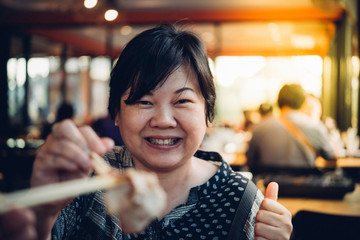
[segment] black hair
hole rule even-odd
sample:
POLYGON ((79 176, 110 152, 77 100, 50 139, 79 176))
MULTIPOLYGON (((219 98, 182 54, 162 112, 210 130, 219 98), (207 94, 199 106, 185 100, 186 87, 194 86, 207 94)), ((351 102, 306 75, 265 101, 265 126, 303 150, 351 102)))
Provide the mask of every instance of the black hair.
POLYGON ((266 102, 261 104, 260 104, 258 109, 259 113, 263 116, 265 115, 273 112, 273 107, 271 103, 266 102))
POLYGON ((278 106, 281 108, 285 106, 287 106, 293 109, 299 109, 302 105, 304 102, 306 98, 306 93, 302 87, 298 84, 285 84, 280 90, 278 96, 278 106))
POLYGON ((59 122, 66 119, 72 119, 74 115, 74 110, 73 106, 69 103, 65 102, 62 102, 59 107, 57 111, 56 120, 54 121, 59 122))
POLYGON ((119 57, 116 64, 111 73, 110 84, 110 92, 108 109, 112 118, 115 119, 116 114, 120 111, 120 100, 125 91, 130 89, 130 93, 128 97, 125 101, 126 104, 132 104, 151 91, 165 82, 168 77, 177 69, 182 66, 188 66, 193 70, 198 80, 202 94, 205 100, 206 112, 206 118, 207 122, 212 122, 214 117, 215 93, 215 87, 212 74, 209 67, 206 51, 204 46, 195 34, 181 29, 174 25, 165 24, 145 31, 139 34, 128 43, 119 57))

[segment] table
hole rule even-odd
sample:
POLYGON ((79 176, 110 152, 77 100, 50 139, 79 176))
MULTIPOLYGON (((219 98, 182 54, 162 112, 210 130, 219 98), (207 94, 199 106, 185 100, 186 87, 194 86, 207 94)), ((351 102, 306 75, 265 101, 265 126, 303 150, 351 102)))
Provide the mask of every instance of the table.
MULTIPOLYGON (((321 168, 333 168, 337 167, 348 168, 360 168, 360 158, 350 157, 339 158, 335 161, 327 161, 321 157, 318 157, 315 162, 315 166, 321 168)), ((227 156, 223 158, 228 161, 230 165, 235 166, 241 167, 246 165, 247 161, 245 153, 236 153, 231 156, 227 156)))
MULTIPOLYGON (((358 216, 360 217, 360 183, 357 183, 354 191, 345 195, 343 199, 323 199, 301 198, 279 198, 279 202, 287 208, 291 212, 293 216, 300 210, 305 210, 339 215, 358 216)), ((360 170, 360 158, 353 158, 347 157, 345 158, 340 158, 335 161, 331 162, 321 158, 316 158, 316 166, 320 168, 332 168, 339 167, 351 169, 356 169, 360 170)), ((236 153, 232 158, 228 157, 229 161, 229 164, 233 166, 242 167, 246 165, 246 157, 244 153, 236 153)))
POLYGON ((356 216, 360 217, 360 184, 356 184, 354 191, 345 195, 343 199, 339 200, 327 199, 321 199, 299 198, 279 198, 278 201, 283 205, 291 212, 293 216, 300 210, 305 210, 324 213, 331 214, 352 216, 356 216))
MULTIPOLYGON (((323 199, 301 198, 279 198, 279 202, 287 208, 292 213, 293 217, 298 211, 303 210, 332 214, 354 216, 360 216, 360 183, 357 183, 354 191, 345 195, 343 199, 323 199)), ((347 157, 345 158, 340 158, 335 161, 331 162, 321 158, 316 158, 316 166, 320 168, 330 168, 341 167, 347 169, 356 169, 360 170, 360 158, 355 158, 347 157)), ((242 167, 246 165, 246 158, 245 154, 241 153, 237 153, 231 158, 227 158, 230 160, 229 164, 233 166, 242 167)))
POLYGON ((333 168, 333 167, 352 168, 360 168, 360 158, 349 157, 339 158, 335 161, 327 161, 324 159, 320 157, 319 156, 316 160, 315 165, 318 167, 333 168))

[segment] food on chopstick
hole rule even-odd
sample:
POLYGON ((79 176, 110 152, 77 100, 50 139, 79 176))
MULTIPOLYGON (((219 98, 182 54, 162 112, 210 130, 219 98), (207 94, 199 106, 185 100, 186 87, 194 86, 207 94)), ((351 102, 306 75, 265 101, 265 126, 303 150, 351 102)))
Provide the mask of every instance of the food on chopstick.
POLYGON ((161 214, 166 204, 166 194, 160 186, 157 178, 155 174, 133 169, 129 169, 124 172, 120 172, 116 169, 111 167, 105 160, 93 152, 91 156, 94 168, 98 176, 57 183, 36 187, 2 195, 2 203, 0 206, 0 214, 16 207, 31 207, 63 199, 75 197, 79 195, 101 190, 105 190, 104 197, 105 204, 108 214, 118 216, 121 222, 124 231, 130 233, 140 232, 155 218, 161 214))
POLYGON ((165 207, 166 203, 166 195, 164 191, 160 186, 156 175, 152 173, 143 171, 139 171, 131 168, 127 169, 124 173, 120 173, 118 170, 113 168, 99 156, 95 153, 91 153, 92 162, 96 173, 100 176, 112 176, 115 178, 126 178, 130 184, 130 187, 126 188, 124 187, 109 189, 104 193, 104 199, 107 212, 111 215, 116 215, 119 217, 123 230, 128 233, 132 233, 141 232, 152 220, 160 215, 165 207))
POLYGON ((129 181, 125 178, 116 178, 109 176, 96 176, 91 178, 87 178, 79 179, 57 183, 41 186, 23 190, 16 191, 11 193, 3 194, 2 197, 2 201, 0 207, 0 213, 8 211, 16 206, 17 208, 26 207, 31 207, 39 205, 48 203, 59 200, 78 196, 79 195, 88 193, 93 192, 97 190, 104 189, 119 187, 124 187, 129 186, 129 181))

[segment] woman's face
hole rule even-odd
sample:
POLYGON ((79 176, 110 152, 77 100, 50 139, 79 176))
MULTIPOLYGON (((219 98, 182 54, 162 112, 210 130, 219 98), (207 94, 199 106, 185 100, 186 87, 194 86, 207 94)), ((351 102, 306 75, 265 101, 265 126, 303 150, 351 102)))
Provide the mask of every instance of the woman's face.
POLYGON ((174 169, 185 164, 190 164, 190 160, 202 142, 206 128, 205 105, 205 101, 201 93, 198 81, 193 71, 189 67, 182 66, 172 73, 164 83, 164 84, 143 97, 133 104, 127 105, 123 102, 128 98, 129 90, 125 92, 121 99, 121 110, 115 117, 125 144, 132 154, 134 162, 137 168, 144 168, 155 171, 164 171, 174 169))

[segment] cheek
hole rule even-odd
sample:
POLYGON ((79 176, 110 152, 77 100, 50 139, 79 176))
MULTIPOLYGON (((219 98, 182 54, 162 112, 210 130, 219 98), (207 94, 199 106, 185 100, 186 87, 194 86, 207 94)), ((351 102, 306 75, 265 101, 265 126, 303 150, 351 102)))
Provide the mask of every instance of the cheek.
POLYGON ((133 111, 122 111, 119 115, 119 128, 124 140, 133 136, 139 132, 142 128, 144 124, 144 119, 137 113, 133 111))
POLYGON ((205 135, 206 129, 206 119, 205 114, 204 114, 202 109, 196 110, 189 114, 184 114, 182 120, 182 125, 183 127, 188 129, 188 132, 196 134, 199 138, 201 138, 205 135))

